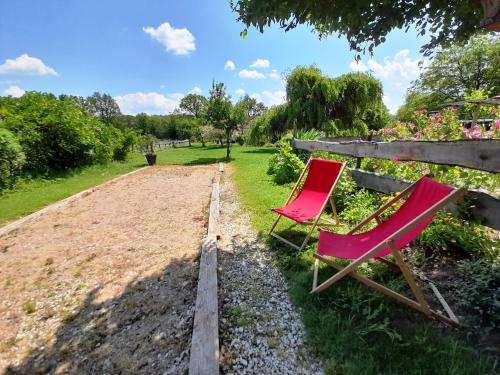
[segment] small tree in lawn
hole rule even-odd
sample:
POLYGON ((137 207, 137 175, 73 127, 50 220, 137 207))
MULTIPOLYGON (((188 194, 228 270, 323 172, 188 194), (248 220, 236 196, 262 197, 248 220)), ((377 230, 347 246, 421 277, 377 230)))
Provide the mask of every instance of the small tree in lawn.
POLYGON ((207 107, 206 114, 206 118, 207 122, 211 123, 214 128, 223 130, 226 138, 226 158, 229 159, 230 155, 230 142, 232 133, 238 124, 233 123, 235 119, 232 115, 233 110, 230 98, 226 93, 224 83, 220 82, 220 83, 213 82, 207 107))

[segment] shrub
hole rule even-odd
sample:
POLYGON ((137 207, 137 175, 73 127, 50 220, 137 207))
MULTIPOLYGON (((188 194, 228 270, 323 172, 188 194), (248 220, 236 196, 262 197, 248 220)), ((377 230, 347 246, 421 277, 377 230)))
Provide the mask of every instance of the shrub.
POLYGON ((141 137, 139 144, 139 148, 141 153, 146 154, 153 154, 155 153, 154 149, 154 145, 156 141, 156 139, 153 135, 149 134, 146 134, 141 137))
POLYGON ((484 324, 490 324, 496 327, 500 322, 500 264, 496 262, 492 263, 484 260, 467 260, 460 263, 459 268, 459 275, 463 281, 457 289, 457 293, 460 299, 460 303, 465 307, 473 309, 478 315, 478 319, 484 324))
POLYGON ((77 101, 70 97, 62 96, 58 98, 51 94, 30 92, 19 98, 0 98, 0 112, 4 120, 4 126, 16 135, 26 157, 25 170, 36 173, 43 173, 112 160, 114 152, 120 140, 119 130, 103 122, 90 114, 77 101))
POLYGON ((297 180, 301 172, 305 166, 303 162, 292 152, 292 147, 285 142, 280 141, 277 146, 279 152, 271 157, 269 161, 269 165, 267 173, 274 176, 274 181, 278 184, 283 184, 295 181, 297 180))
POLYGON ((420 244, 430 248, 437 248, 444 251, 456 249, 461 249, 470 255, 476 258, 486 258, 492 260, 498 257, 500 253, 500 249, 497 242, 492 240, 484 227, 476 225, 473 223, 456 218, 449 213, 439 213, 430 224, 417 239, 420 244))
POLYGON ((0 128, 0 190, 12 187, 21 170, 21 169, 25 162, 25 158, 20 145, 16 137, 11 132, 6 129, 0 128))
POLYGON ((346 199, 349 203, 346 208, 342 211, 340 215, 342 219, 346 221, 350 224, 356 224, 370 215, 379 208, 380 204, 380 200, 377 194, 371 193, 367 190, 361 189, 352 196, 350 198, 346 197, 346 199))
POLYGON ((126 159, 127 155, 138 142, 138 136, 136 132, 130 129, 123 129, 121 136, 122 136, 120 144, 115 148, 113 157, 115 161, 116 160, 122 161, 126 159))

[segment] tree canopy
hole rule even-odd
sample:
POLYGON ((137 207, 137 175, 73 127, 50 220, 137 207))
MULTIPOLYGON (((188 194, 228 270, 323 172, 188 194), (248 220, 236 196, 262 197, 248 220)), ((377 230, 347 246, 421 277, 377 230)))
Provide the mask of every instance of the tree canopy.
POLYGON ((104 122, 108 124, 112 122, 113 118, 121 114, 119 106, 111 96, 107 94, 103 94, 96 92, 93 95, 88 97, 83 103, 87 111, 92 114, 100 118, 104 122))
POLYGON ((455 45, 436 54, 417 80, 412 85, 408 91, 404 105, 398 111, 397 118, 402 119, 408 119, 416 109, 437 109, 439 105, 447 102, 462 100, 480 91, 486 96, 492 96, 500 94, 500 38, 483 35, 471 37, 467 43, 455 45))
MULTIPOLYGON (((324 1, 308 0, 231 0, 231 7, 238 15, 238 21, 242 21, 247 27, 254 26, 261 32, 273 23, 278 23, 286 32, 302 24, 310 25, 322 37, 332 34, 344 35, 347 39, 351 49, 359 52, 372 51, 374 47, 384 42, 388 33, 394 29, 415 27, 420 35, 430 32, 431 36, 430 41, 421 48, 427 55, 435 48, 466 40, 480 28, 480 21, 483 14, 480 2, 471 0, 433 0, 411 1, 407 0, 391 1, 347 0, 324 1)), ((246 28, 241 34, 246 35, 246 28)))
POLYGON ((189 114, 193 115, 194 117, 199 118, 203 115, 207 107, 208 101, 204 96, 196 94, 188 94, 182 98, 179 105, 180 109, 181 109, 189 114))

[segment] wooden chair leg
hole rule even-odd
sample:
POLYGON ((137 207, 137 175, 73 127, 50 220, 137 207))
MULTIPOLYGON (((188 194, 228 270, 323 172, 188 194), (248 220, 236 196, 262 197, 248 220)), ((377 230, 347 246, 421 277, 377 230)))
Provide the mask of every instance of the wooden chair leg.
MULTIPOLYGON (((458 320, 450 319, 442 314, 430 309, 426 311, 422 304, 398 293, 374 281, 355 272, 351 272, 347 275, 359 281, 365 285, 398 301, 410 307, 423 313, 428 316, 431 316, 448 324, 457 326, 459 324, 458 320)), ((313 254, 317 261, 318 260, 340 271, 345 268, 341 265, 334 262, 317 254, 313 254)), ((324 282, 312 290, 311 293, 316 293, 324 289, 319 289, 326 283, 324 282)))
POLYGON ((313 285, 312 290, 314 290, 317 286, 318 277, 319 265, 320 263, 319 259, 315 259, 313 275, 313 285))
POLYGON ((333 212, 334 219, 337 224, 339 223, 338 216, 338 215, 334 201, 332 197, 330 196, 329 200, 332 210, 332 214, 333 212))
POLYGON ((395 259, 396 263, 399 267, 410 287, 417 300, 422 307, 423 312, 428 315, 432 314, 431 313, 430 308, 421 290, 416 283, 414 278, 411 272, 402 258, 400 253, 393 241, 389 241, 389 245, 392 254, 395 259))
POLYGON ((269 234, 271 234, 277 225, 280 220, 282 216, 283 215, 278 215, 278 217, 272 226, 269 232, 269 234))

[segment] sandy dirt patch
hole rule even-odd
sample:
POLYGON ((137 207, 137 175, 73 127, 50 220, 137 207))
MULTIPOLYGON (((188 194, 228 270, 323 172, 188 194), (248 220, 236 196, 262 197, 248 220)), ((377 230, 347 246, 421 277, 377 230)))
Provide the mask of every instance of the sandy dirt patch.
POLYGON ((197 281, 199 247, 206 225, 212 180, 217 170, 215 166, 186 167, 150 167, 135 174, 107 185, 93 193, 59 210, 47 214, 0 239, 0 373, 182 373, 187 366, 197 281))

